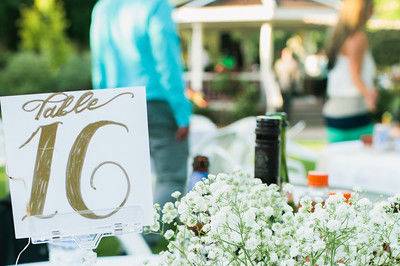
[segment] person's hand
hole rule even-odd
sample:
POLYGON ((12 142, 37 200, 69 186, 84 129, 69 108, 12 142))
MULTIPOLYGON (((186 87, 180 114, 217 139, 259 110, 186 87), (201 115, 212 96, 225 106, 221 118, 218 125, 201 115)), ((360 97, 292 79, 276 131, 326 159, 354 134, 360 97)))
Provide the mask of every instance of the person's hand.
POLYGON ((378 95, 378 93, 376 89, 375 89, 368 91, 368 92, 365 98, 366 103, 369 110, 369 111, 374 112, 376 110, 376 106, 378 95))
POLYGON ((188 137, 189 133, 189 128, 187 127, 182 127, 178 128, 178 129, 176 133, 176 138, 178 141, 182 141, 186 139, 188 137))

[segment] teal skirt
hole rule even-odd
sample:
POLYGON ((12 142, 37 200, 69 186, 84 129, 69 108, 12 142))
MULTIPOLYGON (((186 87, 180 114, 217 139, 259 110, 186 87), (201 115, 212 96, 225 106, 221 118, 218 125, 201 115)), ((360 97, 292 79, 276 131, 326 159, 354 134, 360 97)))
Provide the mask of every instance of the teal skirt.
POLYGON ((373 125, 372 123, 370 124, 365 126, 349 129, 340 129, 331 127, 327 127, 327 137, 329 142, 331 143, 347 141, 359 140, 363 135, 372 135, 373 131, 373 125))
POLYGON ((364 135, 371 135, 373 132, 373 122, 364 100, 364 98, 360 96, 354 97, 330 97, 324 107, 324 117, 327 130, 327 135, 329 143, 358 140, 364 135))

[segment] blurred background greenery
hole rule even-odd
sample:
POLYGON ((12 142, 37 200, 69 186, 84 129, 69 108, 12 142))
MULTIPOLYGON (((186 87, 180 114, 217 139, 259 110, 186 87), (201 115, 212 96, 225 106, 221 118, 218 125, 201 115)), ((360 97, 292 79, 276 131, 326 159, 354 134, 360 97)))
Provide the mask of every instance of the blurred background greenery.
MULTIPOLYGON (((0 5, 0 59, 0 96, 43 92, 85 89, 91 89, 91 74, 89 44, 89 35, 91 12, 97 0, 1 0, 0 5)), ((212 108, 196 108, 196 112, 207 115, 220 125, 226 124, 246 116, 259 114, 263 107, 254 103, 261 98, 259 85, 249 82, 233 82, 228 74, 220 73, 207 87, 210 94, 230 100, 231 107, 228 112, 221 112, 212 108)), ((380 30, 378 31, 369 31, 372 52, 381 71, 400 62, 399 56, 392 56, 400 54, 400 35, 398 31, 390 30, 380 30)), ((323 48, 328 30, 324 28, 301 30, 283 29, 274 30, 274 37, 275 61, 290 39, 297 36, 301 37, 305 48, 315 54, 323 48)), ((241 45, 245 55, 243 64, 248 68, 258 62, 258 53, 259 31, 249 32, 233 31, 231 35, 233 40, 241 45)), ((376 17, 388 19, 400 19, 400 1, 390 0, 376 0, 376 17)), ((209 68, 213 70, 223 55, 215 43, 216 34, 209 33, 205 38, 205 43, 212 59, 209 68)), ((188 33, 183 31, 181 33, 184 51, 189 46, 188 33)), ((381 106, 394 105, 389 97, 383 97, 381 106)), ((188 59, 184 52, 183 56, 186 63, 188 59)))
POLYGON ((96 1, 92 0, 83 1, 71 0, 66 1, 54 0, 2 0, 0 4, 0 22, 2 26, 0 30, 0 95, 20 94, 78 89, 91 89, 90 59, 89 48, 89 32, 91 11, 96 1))
MULTIPOLYGON (((37 91, 57 90, 71 88, 91 88, 90 74, 89 33, 91 12, 97 0, 1 0, 0 5, 0 54, 0 95, 15 94, 37 91), (15 79, 18 74, 20 79, 15 79)), ((392 56, 400 53, 400 35, 398 31, 379 30, 381 31, 370 31, 371 47, 374 56, 380 67, 392 65, 399 62, 399 58, 392 56)), ((400 19, 400 1, 392 0, 376 0, 376 17, 388 19, 400 19)), ((258 33, 244 35, 240 33, 234 35, 235 39, 241 39, 250 58, 258 56, 257 46, 258 40, 258 33)), ((289 30, 284 30, 275 32, 275 55, 279 56, 279 52, 286 46, 287 40, 297 33, 289 30)), ((321 29, 307 33, 313 41, 316 47, 323 47, 327 29, 321 29)), ((210 46, 209 50, 213 51, 217 49, 210 46)))
POLYGON ((7 189, 7 181, 4 168, 0 167, 0 198, 2 198, 6 196, 8 192, 7 189))

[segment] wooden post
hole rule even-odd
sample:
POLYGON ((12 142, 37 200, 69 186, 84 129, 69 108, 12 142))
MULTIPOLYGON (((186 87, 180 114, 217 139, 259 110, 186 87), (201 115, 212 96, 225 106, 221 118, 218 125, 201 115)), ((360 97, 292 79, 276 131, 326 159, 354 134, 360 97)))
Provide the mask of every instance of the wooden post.
POLYGON ((266 97, 267 112, 275 112, 277 108, 282 107, 283 101, 279 86, 274 76, 273 69, 273 55, 274 50, 273 43, 273 26, 269 23, 264 23, 261 28, 260 35, 260 77, 261 85, 266 97))
POLYGON ((191 87, 193 90, 200 91, 203 89, 203 50, 203 25, 200 23, 193 23, 192 26, 192 36, 190 52, 190 73, 191 87))

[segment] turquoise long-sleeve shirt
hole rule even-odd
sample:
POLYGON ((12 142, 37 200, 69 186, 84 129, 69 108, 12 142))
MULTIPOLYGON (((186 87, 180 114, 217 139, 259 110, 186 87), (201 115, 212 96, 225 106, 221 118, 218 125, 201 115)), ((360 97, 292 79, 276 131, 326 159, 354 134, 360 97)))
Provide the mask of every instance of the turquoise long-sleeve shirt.
POLYGON ((112 88, 138 86, 146 86, 147 100, 160 100, 168 102, 173 112, 174 117, 179 127, 185 127, 189 125, 189 118, 191 114, 191 104, 185 96, 180 44, 175 25, 172 19, 170 6, 167 0, 100 0, 95 7, 92 16, 92 22, 90 35, 92 56, 92 65, 93 85, 94 89, 112 88))

